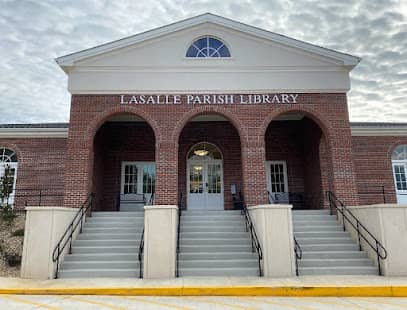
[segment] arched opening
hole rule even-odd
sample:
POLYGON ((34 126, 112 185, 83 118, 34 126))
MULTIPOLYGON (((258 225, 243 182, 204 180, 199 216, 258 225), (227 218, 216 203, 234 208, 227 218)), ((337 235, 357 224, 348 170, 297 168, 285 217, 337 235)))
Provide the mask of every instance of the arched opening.
POLYGON ((178 185, 182 198, 182 207, 191 210, 216 210, 233 209, 232 194, 238 190, 242 189, 243 183, 242 175, 241 152, 241 146, 239 134, 237 130, 224 115, 213 114, 202 114, 192 117, 186 124, 182 130, 179 138, 178 161, 178 185))
POLYGON ((5 184, 7 186, 7 190, 4 191, 6 197, 1 202, 0 200, 1 204, 6 204, 13 205, 14 203, 15 193, 17 174, 18 163, 17 154, 12 150, 5 147, 0 147, 0 178, 1 182, 0 186, 0 190, 4 190, 1 187, 5 184))
POLYGON ((320 126, 310 117, 300 113, 291 112, 279 116, 270 122, 265 134, 266 156, 266 165, 267 187, 269 194, 269 199, 271 203, 286 203, 293 204, 294 209, 316 209, 324 207, 324 192, 330 188, 329 181, 329 170, 328 151, 326 143, 326 138, 320 126))
POLYGON ((395 148, 392 153, 392 165, 393 175, 397 199, 397 203, 402 204, 407 204, 407 144, 403 145, 400 145, 395 148))
POLYGON ((138 211, 143 209, 144 205, 143 199, 146 203, 151 199, 155 190, 155 138, 153 129, 143 118, 129 113, 124 113, 111 116, 103 123, 96 133, 93 142, 94 157, 93 168, 93 190, 96 194, 96 204, 95 209, 102 211, 138 211))

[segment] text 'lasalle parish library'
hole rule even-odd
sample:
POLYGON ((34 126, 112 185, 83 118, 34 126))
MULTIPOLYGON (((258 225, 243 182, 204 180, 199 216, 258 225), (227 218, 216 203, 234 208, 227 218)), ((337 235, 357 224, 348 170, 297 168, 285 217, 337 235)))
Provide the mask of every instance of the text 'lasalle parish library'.
POLYGON ((169 278, 177 276, 286 276, 324 274, 373 274, 396 275, 407 274, 407 267, 399 264, 400 245, 396 231, 406 235, 407 171, 407 124, 387 123, 349 123, 347 93, 350 88, 350 72, 360 62, 360 58, 293 39, 211 14, 196 17, 58 58, 57 63, 67 74, 71 97, 70 124, 52 124, 0 125, 0 177, 9 166, 15 186, 9 200, 16 209, 27 208, 27 218, 22 270, 22 276, 29 278, 80 277, 122 277, 169 278), (52 242, 38 246, 38 239, 52 242))

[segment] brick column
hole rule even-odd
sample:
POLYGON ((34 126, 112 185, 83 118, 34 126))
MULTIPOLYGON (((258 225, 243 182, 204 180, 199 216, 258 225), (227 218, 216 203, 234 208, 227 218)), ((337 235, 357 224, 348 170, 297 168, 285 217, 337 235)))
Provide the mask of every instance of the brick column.
POLYGON ((67 156, 65 167, 65 186, 64 207, 68 207, 79 208, 87 198, 90 193, 90 189, 93 170, 93 155, 92 146, 88 145, 80 132, 75 133, 74 129, 69 132, 67 156))
POLYGON ((356 173, 353 160, 352 144, 352 140, 350 127, 338 129, 337 134, 331 139, 329 152, 331 160, 332 174, 331 178, 335 195, 347 205, 358 205, 359 203, 356 180, 356 173))
POLYGON ((162 141, 156 143, 156 174, 155 197, 155 205, 178 205, 178 142, 170 141, 162 141))
POLYGON ((246 204, 249 206, 258 205, 267 203, 267 188, 265 166, 265 144, 264 137, 255 137, 251 136, 249 141, 243 145, 242 143, 242 160, 243 182, 243 192, 246 204))

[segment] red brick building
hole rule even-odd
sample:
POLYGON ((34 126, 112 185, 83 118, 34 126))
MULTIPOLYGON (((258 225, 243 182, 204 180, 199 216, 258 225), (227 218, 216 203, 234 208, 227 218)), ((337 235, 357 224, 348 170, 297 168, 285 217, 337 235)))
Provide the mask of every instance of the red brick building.
POLYGON ((233 209, 232 196, 242 191, 248 206, 281 201, 291 202, 299 208, 322 208, 326 206, 325 191, 332 191, 348 205, 403 201, 406 190, 407 124, 349 123, 346 92, 350 89, 349 72, 361 61, 357 57, 323 48, 209 14, 191 19, 59 58, 57 62, 68 75, 68 88, 72 95, 70 124, 0 125, 0 174, 6 165, 12 165, 15 188, 11 199, 17 208, 36 204, 79 207, 91 192, 96 193, 96 210, 120 210, 124 200, 134 194, 144 194, 147 200, 153 195, 155 204, 181 204, 183 208, 212 210, 233 209))

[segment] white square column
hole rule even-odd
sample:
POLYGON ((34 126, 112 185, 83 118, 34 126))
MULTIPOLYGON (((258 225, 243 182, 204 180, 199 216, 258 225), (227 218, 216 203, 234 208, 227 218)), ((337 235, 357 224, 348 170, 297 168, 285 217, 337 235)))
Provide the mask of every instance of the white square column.
POLYGON ((263 256, 263 273, 265 277, 288 277, 296 275, 295 266, 294 241, 293 236, 292 210, 292 205, 269 204, 267 205, 259 205, 248 208, 262 248, 263 256))
POLYGON ((145 206, 144 240, 144 261, 143 276, 145 279, 168 278, 174 278, 176 270, 176 254, 177 238, 178 216, 178 207, 175 205, 155 205, 151 206, 145 206))

